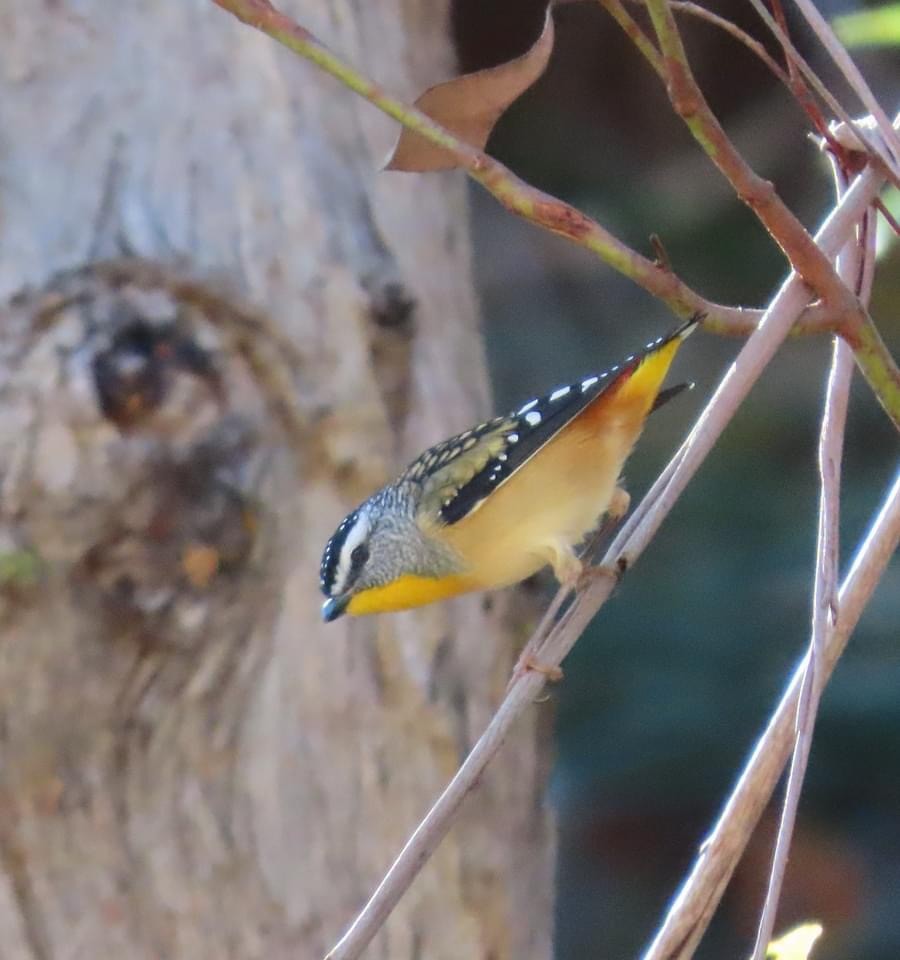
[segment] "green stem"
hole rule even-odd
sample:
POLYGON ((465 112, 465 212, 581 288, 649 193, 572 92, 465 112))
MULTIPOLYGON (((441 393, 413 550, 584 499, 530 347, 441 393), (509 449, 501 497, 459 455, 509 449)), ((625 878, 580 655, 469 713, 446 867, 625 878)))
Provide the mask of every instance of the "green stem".
POLYGON ((634 19, 621 2, 621 0, 599 0, 600 3, 626 34, 661 80, 665 82, 666 78, 665 69, 661 54, 638 23, 634 19))
MULTIPOLYGON (((699 312, 706 314, 705 330, 726 335, 746 335, 754 330, 762 311, 722 305, 703 298, 665 267, 637 253, 594 220, 567 203, 528 184, 490 156, 460 140, 421 111, 394 98, 334 54, 311 33, 264 0, 213 0, 218 6, 313 63, 405 127, 452 154, 460 167, 511 212, 578 244, 667 304, 677 316, 687 317, 699 312)), ((661 55, 618 0, 601 0, 662 79, 667 78, 673 104, 703 147, 785 250, 800 250, 798 271, 826 302, 826 308, 811 306, 795 324, 793 334, 841 330, 857 354, 857 362, 891 418, 900 426, 900 382, 894 362, 873 326, 842 286, 828 282, 836 279, 833 267, 767 183, 750 170, 723 132, 697 89, 666 0, 646 0, 662 50, 661 55)))
MULTIPOLYGON (((567 203, 526 183, 493 158, 462 141, 418 109, 391 96, 338 57, 311 33, 264 0, 212 0, 219 6, 247 24, 259 30, 313 63, 402 125, 453 155, 460 167, 511 212, 581 246, 667 304, 675 314, 685 318, 699 312, 706 314, 712 330, 740 335, 752 331, 761 316, 761 311, 727 306, 709 301, 690 288, 668 269, 634 251, 601 225, 567 203)), ((818 318, 799 328, 797 332, 833 328, 832 320, 820 312, 818 318)))
POLYGON ((896 426, 900 429, 900 378, 896 365, 867 312, 837 274, 835 266, 777 194, 772 185, 755 173, 733 144, 709 106, 693 75, 673 13, 668 0, 645 0, 664 59, 667 90, 672 104, 700 145, 785 253, 791 266, 834 313, 842 318, 839 330, 854 351, 856 361, 870 386, 896 426))
POLYGON ((852 349, 856 363, 870 387, 896 427, 900 430, 900 371, 884 342, 872 318, 866 314, 864 323, 857 326, 850 332, 842 334, 852 349))

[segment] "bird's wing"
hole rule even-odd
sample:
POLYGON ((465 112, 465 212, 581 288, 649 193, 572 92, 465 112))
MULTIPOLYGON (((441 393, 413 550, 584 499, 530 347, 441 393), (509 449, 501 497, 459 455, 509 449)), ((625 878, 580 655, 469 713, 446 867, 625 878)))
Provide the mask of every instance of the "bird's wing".
MULTIPOLYGON (((607 371, 561 387, 529 401, 508 415, 490 420, 440 443, 426 451, 406 469, 403 479, 419 483, 423 486, 418 514, 433 521, 438 517, 443 524, 452 525, 469 515, 493 492, 506 482, 561 430, 599 398, 626 382, 646 360, 677 339, 683 339, 696 326, 697 320, 692 320, 607 371)), ((649 404, 656 398, 657 383, 649 404)))

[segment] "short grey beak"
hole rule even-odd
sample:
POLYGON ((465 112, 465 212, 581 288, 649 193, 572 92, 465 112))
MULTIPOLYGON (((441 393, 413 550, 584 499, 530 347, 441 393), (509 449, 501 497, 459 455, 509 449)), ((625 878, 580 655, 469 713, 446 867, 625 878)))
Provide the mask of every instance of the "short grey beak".
POLYGON ((345 611, 350 599, 349 595, 328 598, 323 604, 322 609, 322 618, 324 622, 331 622, 343 615, 345 611))

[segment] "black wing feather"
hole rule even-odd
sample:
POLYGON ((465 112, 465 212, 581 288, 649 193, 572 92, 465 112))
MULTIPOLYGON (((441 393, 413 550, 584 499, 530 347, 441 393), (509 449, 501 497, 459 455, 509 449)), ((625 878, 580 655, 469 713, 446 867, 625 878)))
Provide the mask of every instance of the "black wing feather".
MULTIPOLYGON (((438 497, 438 512, 443 523, 451 525, 460 521, 474 510, 591 403, 623 379, 631 375, 647 355, 654 353, 671 340, 684 335, 698 323, 700 317, 695 317, 669 334, 649 344, 642 350, 607 371, 561 387, 528 402, 507 416, 496 418, 432 447, 408 468, 405 477, 427 485, 423 502, 433 509, 430 493, 438 497)), ((689 385, 681 385, 662 392, 654 405, 654 410, 689 385)))
POLYGON ((537 453, 540 449, 612 384, 630 373, 636 364, 635 358, 629 358, 622 367, 614 367, 609 371, 557 389, 525 404, 506 418, 509 425, 503 432, 504 445, 501 454, 494 457, 464 485, 460 487, 453 499, 441 509, 442 519, 448 524, 453 524, 464 518, 487 497, 537 453))

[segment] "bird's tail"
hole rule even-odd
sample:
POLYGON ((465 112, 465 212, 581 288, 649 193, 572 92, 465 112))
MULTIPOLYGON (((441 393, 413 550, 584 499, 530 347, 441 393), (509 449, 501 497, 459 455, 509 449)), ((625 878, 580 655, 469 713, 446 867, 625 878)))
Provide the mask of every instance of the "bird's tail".
POLYGON ((634 360, 630 370, 626 368, 620 381, 615 386, 616 402, 643 407, 647 415, 686 389, 692 389, 693 383, 684 383, 661 390, 662 384, 681 344, 702 322, 702 314, 697 314, 667 335, 650 344, 634 360))

